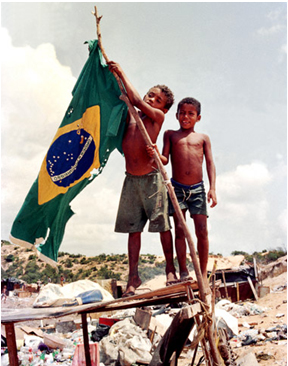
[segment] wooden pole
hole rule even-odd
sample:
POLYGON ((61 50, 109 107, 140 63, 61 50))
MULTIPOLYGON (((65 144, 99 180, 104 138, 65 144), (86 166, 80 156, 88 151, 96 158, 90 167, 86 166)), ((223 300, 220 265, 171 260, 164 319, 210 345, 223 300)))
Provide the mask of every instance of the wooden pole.
POLYGON ((236 288, 237 302, 239 302, 240 298, 239 288, 239 284, 240 283, 236 282, 236 288))
POLYGON ((82 323, 83 338, 84 344, 85 358, 86 362, 86 366, 91 366, 91 361, 90 350, 89 339, 87 321, 87 313, 81 313, 82 323))
POLYGON ((223 270, 221 271, 222 273, 222 277, 224 285, 226 298, 227 300, 229 296, 228 295, 228 289, 227 288, 225 274, 223 270))
MULTIPOLYGON (((200 297, 203 303, 208 307, 205 289, 201 271, 191 234, 184 218, 172 185, 168 175, 163 165, 161 160, 156 151, 154 151, 154 159, 160 172, 161 173, 177 216, 183 229, 188 245, 198 284, 200 297)), ((135 119, 137 125, 147 145, 153 147, 153 145, 149 135, 142 121, 128 97, 119 76, 115 73, 113 73, 117 81, 122 94, 120 97, 127 105, 130 112, 135 119)), ((215 365, 221 365, 221 362, 214 338, 211 324, 207 332, 209 341, 210 342, 211 352, 215 365)), ((99 18, 97 8, 95 5, 95 11, 94 15, 96 19, 97 34, 99 47, 106 62, 110 62, 104 50, 102 43, 102 36, 100 30, 100 23, 102 16, 99 18)))
POLYGON ((12 366, 18 366, 19 362, 18 363, 17 349, 15 333, 14 323, 5 323, 5 327, 6 337, 7 346, 9 353, 9 364, 12 366))

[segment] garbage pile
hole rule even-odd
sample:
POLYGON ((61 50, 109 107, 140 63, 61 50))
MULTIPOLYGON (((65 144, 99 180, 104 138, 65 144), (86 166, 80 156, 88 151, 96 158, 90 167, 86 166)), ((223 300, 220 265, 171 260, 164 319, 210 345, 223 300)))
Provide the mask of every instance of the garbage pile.
MULTIPOLYGON (((20 366, 53 365, 72 365, 74 355, 77 344, 83 343, 82 330, 70 335, 70 339, 62 338, 60 335, 48 337, 26 336, 24 339, 24 344, 18 348, 18 357, 20 366)), ((2 341, 1 354, 1 366, 8 366, 9 362, 8 351, 2 341)))
MULTIPOLYGON (((92 366, 126 366, 134 364, 149 364, 158 345, 179 309, 189 305, 185 303, 179 303, 174 309, 171 305, 153 306, 142 309, 136 308, 119 311, 105 318, 93 319, 87 318, 90 350, 93 349, 92 366)), ((57 326, 52 333, 47 329, 43 329, 43 336, 25 335, 24 341, 17 342, 19 366, 50 365, 77 366, 85 362, 85 355, 83 351, 83 329, 76 329, 75 322, 69 330, 57 326), (78 350, 82 348, 82 353, 78 350)), ((215 307, 215 320, 217 329, 224 328, 227 332, 230 341, 238 348, 258 343, 278 340, 287 341, 287 325, 282 323, 264 329, 256 329, 245 321, 242 325, 245 329, 239 332, 238 319, 244 316, 264 314, 270 309, 259 306, 253 302, 233 303, 225 299, 218 302, 215 307)), ((82 302, 93 295, 102 296, 111 296, 93 285, 81 282, 71 288, 67 288, 67 293, 60 292, 54 286, 48 286, 33 303, 38 307, 45 306, 49 303, 50 306, 70 304, 81 298, 82 302), (85 297, 78 296, 81 289, 85 297)), ((9 366, 9 361, 6 339, 2 336, 1 343, 1 366, 9 366)), ((194 339, 195 326, 188 337, 187 346, 194 339)), ((285 314, 278 313, 275 318, 282 318, 285 314)), ((275 292, 283 289, 275 288, 275 292)))
POLYGON ((230 302, 229 300, 223 299, 218 302, 216 306, 217 309, 222 309, 226 311, 231 315, 237 318, 244 316, 253 315, 257 315, 267 311, 269 309, 264 307, 261 307, 256 304, 251 302, 235 303, 230 302))
MULTIPOLYGON (((265 329, 255 329, 254 325, 251 325, 245 321, 242 325, 245 329, 238 333, 238 322, 237 318, 253 315, 263 314, 267 312, 269 308, 260 307, 259 305, 250 302, 246 302, 239 304, 232 303, 228 300, 221 300, 216 304, 215 313, 219 315, 219 311, 224 310, 225 318, 226 322, 222 319, 221 327, 226 329, 230 338, 237 347, 241 347, 251 345, 260 344, 260 342, 266 342, 286 340, 287 342, 287 324, 278 324, 272 327, 265 329), (237 327, 235 327, 235 323, 232 319, 237 320, 237 327), (229 314, 230 318, 226 316, 229 314)), ((286 315, 282 313, 278 313, 275 318, 281 318, 286 315)))
MULTIPOLYGON (((161 338, 158 334, 154 334, 152 343, 148 336, 149 332, 143 329, 135 322, 134 317, 136 310, 135 308, 124 311, 121 311, 113 315, 114 324, 110 326, 103 324, 98 320, 89 320, 88 329, 90 348, 96 341, 99 349, 99 359, 94 360, 95 365, 120 365, 124 366, 139 362, 149 363, 152 358, 152 353, 161 338)), ((72 332, 63 334, 57 333, 49 334, 43 333, 43 337, 26 335, 24 339, 23 345, 18 344, 18 357, 20 366, 49 365, 78 366, 85 358, 83 353, 83 360, 75 359, 75 353, 77 346, 83 345, 83 333, 81 328, 72 332)), ((6 340, 2 336, 1 359, 1 366, 9 366, 9 361, 6 340)), ((167 307, 166 311, 172 310, 167 307)), ((102 318, 108 320, 110 318, 102 318)))

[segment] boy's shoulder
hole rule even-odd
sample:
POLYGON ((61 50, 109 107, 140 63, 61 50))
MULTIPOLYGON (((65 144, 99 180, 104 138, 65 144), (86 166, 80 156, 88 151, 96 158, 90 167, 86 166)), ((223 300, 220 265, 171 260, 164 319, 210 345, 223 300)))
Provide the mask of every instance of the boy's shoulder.
POLYGON ((171 135, 180 134, 178 133, 182 131, 180 129, 178 130, 167 130, 166 129, 165 134, 170 136, 171 135))
POLYGON ((186 130, 179 129, 177 130, 167 130, 166 129, 165 134, 170 136, 179 135, 203 137, 201 138, 205 139, 210 137, 207 134, 199 132, 186 130))

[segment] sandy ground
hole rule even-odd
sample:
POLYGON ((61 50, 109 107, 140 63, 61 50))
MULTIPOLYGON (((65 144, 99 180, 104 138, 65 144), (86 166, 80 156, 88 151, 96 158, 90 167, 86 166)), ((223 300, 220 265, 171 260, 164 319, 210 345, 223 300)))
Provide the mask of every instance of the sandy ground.
MULTIPOLYGON (((287 324, 287 288, 275 291, 277 287, 287 285, 287 274, 286 272, 274 278, 268 278, 263 281, 263 285, 270 287, 271 292, 257 301, 251 302, 264 310, 263 313, 258 315, 242 316, 238 318, 239 333, 250 328, 245 327, 246 323, 251 324, 251 329, 258 329, 260 332, 275 326, 287 324), (285 316, 277 317, 282 314, 285 316)), ((229 342, 236 357, 248 352, 252 352, 256 355, 257 360, 260 365, 274 366, 278 365, 283 366, 287 365, 287 340, 259 342, 253 345, 241 346, 241 342, 234 338, 232 338, 229 342)), ((180 366, 190 366, 193 354, 185 348, 179 363, 177 364, 180 366)), ((199 351, 195 360, 199 360, 203 352, 199 351)))
MULTIPOLYGON (((243 316, 238 318, 239 333, 244 330, 248 330, 247 323, 260 332, 279 325, 287 325, 287 274, 286 272, 276 277, 265 279, 262 284, 270 287, 270 293, 263 297, 253 303, 260 307, 264 310, 262 314, 249 316, 243 316)), ((268 366, 278 365, 282 366, 287 365, 287 340, 283 340, 259 342, 253 345, 245 346, 241 346, 241 342, 235 338, 231 338, 230 344, 236 355, 240 355, 248 351, 252 351, 257 358, 259 364, 268 366)), ((31 307, 36 298, 27 298, 19 299, 15 296, 11 298, 7 298, 6 303, 2 302, 2 308, 8 308, 31 307)), ((178 363, 179 366, 190 366, 193 354, 191 350, 185 348, 178 363)), ((151 290, 165 286, 165 276, 159 276, 150 283, 146 283, 143 287, 149 287, 151 290)), ((24 324, 31 326, 39 327, 39 322, 36 321, 35 324, 27 322, 24 324)), ((196 360, 201 357, 202 352, 198 351, 196 360)))
MULTIPOLYGON (((270 287, 271 292, 254 303, 259 306, 266 309, 263 314, 250 316, 245 316, 238 319, 239 331, 240 332, 246 329, 243 325, 243 323, 257 323, 254 327, 254 329, 263 330, 280 325, 287 324, 287 287, 283 290, 277 290, 277 287, 287 285, 287 274, 286 272, 274 278, 268 278, 263 281, 263 285, 270 287), (278 317, 283 314, 285 316, 278 317)), ((238 355, 250 349, 257 357, 259 364, 266 365, 280 365, 282 366, 287 365, 287 340, 274 341, 260 342, 255 345, 246 346, 238 348, 233 340, 230 343, 235 353, 238 355)))
MULTIPOLYGON (((287 288, 280 291, 274 291, 277 287, 287 285, 287 271, 276 277, 264 279, 261 284, 270 288, 270 293, 256 301, 251 301, 261 308, 265 309, 262 314, 249 316, 243 316, 238 319, 239 333, 248 329, 245 323, 252 323, 251 328, 259 330, 260 332, 275 326, 287 324, 287 288), (283 317, 276 317, 283 313, 283 317)), ((266 365, 280 365, 282 366, 287 365, 287 340, 258 342, 254 345, 245 346, 241 346, 241 343, 234 338, 230 340, 231 347, 237 357, 245 352, 252 351, 257 358, 259 364, 266 365)), ((238 267, 243 260, 243 256, 236 256, 232 257, 227 257, 217 262, 217 268, 222 269, 238 267)), ((165 286, 166 276, 159 276, 156 278, 147 282, 140 287, 147 287, 153 290, 165 286)), ((194 354, 185 348, 179 364, 181 366, 190 366, 193 355, 194 354)), ((212 270, 214 261, 211 257, 208 266, 208 270, 212 270)), ((198 360, 203 353, 199 350, 196 360, 198 360)), ((195 275, 192 271, 191 276, 195 279, 195 275)))
MULTIPOLYGON (((216 258, 217 260, 217 270, 239 268, 240 264, 244 260, 244 256, 242 255, 238 255, 234 256, 221 257, 213 256, 209 256, 207 267, 207 271, 212 271, 214 264, 216 258)), ((166 276, 164 275, 160 275, 153 279, 144 283, 139 289, 143 288, 148 288, 151 290, 155 290, 166 286, 166 276)), ((194 272, 193 270, 190 274, 193 278, 193 279, 197 279, 194 272)))

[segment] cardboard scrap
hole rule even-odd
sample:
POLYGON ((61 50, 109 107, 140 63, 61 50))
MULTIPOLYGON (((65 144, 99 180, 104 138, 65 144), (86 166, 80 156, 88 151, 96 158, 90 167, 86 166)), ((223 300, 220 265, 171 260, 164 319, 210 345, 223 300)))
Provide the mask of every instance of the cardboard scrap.
POLYGON ((34 328, 27 326, 24 325, 20 327, 26 334, 39 336, 40 337, 42 338, 43 336, 43 332, 42 330, 37 328, 34 328))

